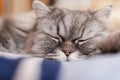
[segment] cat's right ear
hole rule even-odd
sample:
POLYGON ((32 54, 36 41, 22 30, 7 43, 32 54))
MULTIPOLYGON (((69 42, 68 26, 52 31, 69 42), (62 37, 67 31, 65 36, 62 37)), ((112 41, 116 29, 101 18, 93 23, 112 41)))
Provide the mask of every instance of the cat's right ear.
POLYGON ((50 10, 45 4, 40 1, 36 0, 34 0, 33 3, 33 5, 32 6, 35 13, 37 17, 41 17, 47 15, 50 11, 50 10))
POLYGON ((95 12, 95 14, 94 14, 96 18, 97 19, 102 22, 105 23, 109 20, 110 15, 112 11, 112 6, 110 5, 111 6, 107 6, 95 12))

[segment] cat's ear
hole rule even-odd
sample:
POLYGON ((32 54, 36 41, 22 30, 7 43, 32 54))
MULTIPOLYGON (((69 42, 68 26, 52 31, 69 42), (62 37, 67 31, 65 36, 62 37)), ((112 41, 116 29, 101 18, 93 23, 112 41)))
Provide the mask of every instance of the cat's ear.
POLYGON ((33 5, 32 6, 35 13, 37 17, 39 17, 44 16, 50 12, 50 10, 45 4, 40 1, 36 0, 34 0, 33 3, 33 5))
POLYGON ((112 10, 112 6, 107 6, 95 12, 94 14, 97 19, 102 22, 105 23, 107 22, 110 16, 112 10))

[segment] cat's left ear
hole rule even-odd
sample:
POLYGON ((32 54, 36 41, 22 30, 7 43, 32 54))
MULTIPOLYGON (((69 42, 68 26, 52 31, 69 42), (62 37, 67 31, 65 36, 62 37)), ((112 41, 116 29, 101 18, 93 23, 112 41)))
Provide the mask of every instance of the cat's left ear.
POLYGON ((95 17, 100 21, 104 23, 106 23, 108 20, 112 11, 112 6, 110 5, 111 6, 107 6, 99 10, 94 13, 95 17))
POLYGON ((33 3, 33 5, 32 6, 35 13, 37 17, 39 17, 44 16, 50 12, 50 10, 45 4, 38 0, 34 0, 33 3))

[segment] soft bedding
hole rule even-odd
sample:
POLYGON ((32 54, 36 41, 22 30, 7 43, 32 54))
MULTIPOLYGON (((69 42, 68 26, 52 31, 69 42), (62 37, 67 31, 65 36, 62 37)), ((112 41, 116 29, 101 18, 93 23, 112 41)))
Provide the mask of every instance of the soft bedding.
POLYGON ((112 55, 98 56, 85 60, 81 61, 65 62, 61 62, 45 59, 36 58, 28 56, 19 55, 13 54, 8 53, 0 52, 0 80, 120 80, 120 55, 112 55))

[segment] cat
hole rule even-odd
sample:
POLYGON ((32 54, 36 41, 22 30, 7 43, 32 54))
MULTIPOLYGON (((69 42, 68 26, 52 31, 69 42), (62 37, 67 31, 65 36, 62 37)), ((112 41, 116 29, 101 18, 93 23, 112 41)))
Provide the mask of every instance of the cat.
POLYGON ((29 33, 32 29, 36 22, 35 23, 36 18, 35 14, 32 13, 34 12, 29 12, 31 13, 17 14, 2 16, 0 18, 0 51, 9 52, 13 53, 18 51, 18 49, 22 48, 24 45, 26 39, 29 33))
POLYGON ((104 39, 104 41, 101 41, 99 45, 98 46, 98 47, 101 51, 101 53, 111 53, 120 52, 120 30, 116 31, 111 34, 104 39))
POLYGON ((109 33, 106 29, 105 25, 106 25, 110 15, 112 8, 111 6, 108 6, 101 9, 97 11, 75 11, 67 9, 64 9, 53 7, 48 8, 48 7, 41 2, 39 1, 34 1, 33 4, 33 9, 37 17, 36 31, 31 32, 30 38, 29 36, 27 40, 23 51, 37 57, 43 57, 57 60, 61 61, 65 61, 80 60, 85 59, 89 56, 93 54, 99 54, 101 49, 101 48, 97 46, 106 38, 109 33))
MULTIPOLYGON (((96 55, 108 52, 112 52, 106 48, 111 47, 112 50, 113 45, 108 45, 107 43, 111 43, 111 41, 113 42, 114 37, 119 38, 114 40, 118 41, 119 39, 120 34, 119 36, 120 31, 116 33, 113 35, 108 32, 105 27, 109 18, 112 8, 111 6, 107 6, 99 10, 95 11, 89 11, 91 10, 85 11, 77 11, 66 9, 59 8, 55 7, 48 7, 40 1, 36 0, 34 0, 33 3, 33 8, 34 14, 26 14, 26 16, 20 16, 16 18, 13 18, 13 16, 9 18, 3 18, 2 23, 5 24, 0 26, 4 26, 1 30, 0 42, 2 46, 1 51, 5 51, 2 48, 6 48, 5 49, 9 52, 22 54, 27 55, 29 55, 42 58, 47 58, 60 61, 61 61, 84 60, 90 56, 96 55), (5 37, 8 35, 8 38, 5 37)), ((116 49, 118 50, 115 51, 119 51, 119 47, 120 45, 118 45, 116 49)), ((114 42, 115 44, 118 42, 114 42)))

